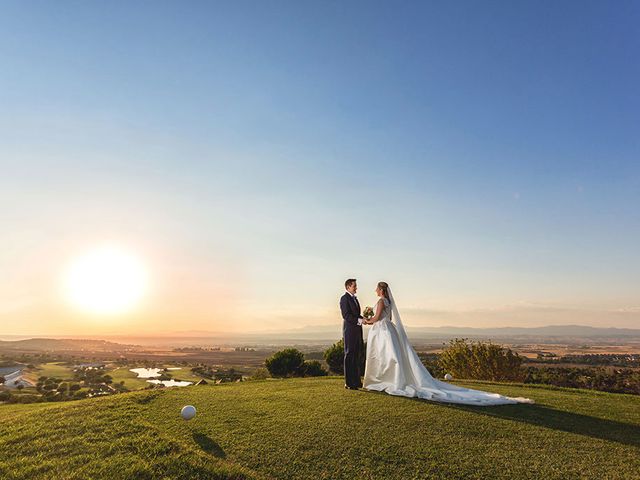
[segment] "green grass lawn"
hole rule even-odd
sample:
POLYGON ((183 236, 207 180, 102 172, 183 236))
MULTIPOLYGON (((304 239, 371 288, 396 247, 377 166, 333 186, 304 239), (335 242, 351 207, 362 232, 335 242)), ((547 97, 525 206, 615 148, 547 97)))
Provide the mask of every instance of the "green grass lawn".
POLYGON ((72 367, 63 364, 59 362, 53 362, 40 365, 37 368, 29 377, 37 381, 40 376, 44 376, 58 378, 65 380, 73 379, 73 371, 72 367))
POLYGON ((458 383, 514 396, 532 397, 537 404, 490 407, 460 407, 366 392, 344 390, 338 377, 250 382, 139 392, 60 404, 0 405, 0 478, 113 478, 192 478, 365 479, 458 478, 561 479, 580 478, 609 479, 640 478, 640 397, 570 389, 487 383, 458 383), (185 423, 178 414, 184 404, 194 404, 199 411, 195 419, 185 423))

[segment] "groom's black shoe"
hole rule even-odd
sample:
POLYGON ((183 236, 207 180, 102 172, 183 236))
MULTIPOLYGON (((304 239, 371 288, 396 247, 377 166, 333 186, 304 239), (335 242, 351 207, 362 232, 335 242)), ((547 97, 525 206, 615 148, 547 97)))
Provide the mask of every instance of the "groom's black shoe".
POLYGON ((343 387, 346 389, 357 390, 360 388, 358 387, 353 387, 346 385, 343 387))

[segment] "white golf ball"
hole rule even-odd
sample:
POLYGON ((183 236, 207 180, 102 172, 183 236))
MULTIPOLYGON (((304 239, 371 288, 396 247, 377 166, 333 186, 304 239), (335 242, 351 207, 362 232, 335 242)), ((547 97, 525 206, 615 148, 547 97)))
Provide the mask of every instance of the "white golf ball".
POLYGON ((184 420, 189 420, 195 417, 196 413, 196 411, 195 407, 191 405, 186 405, 188 406, 184 406, 181 410, 181 415, 184 420))
POLYGON ((452 380, 453 378, 451 374, 447 373, 446 375, 445 373, 444 379, 448 381, 452 380))

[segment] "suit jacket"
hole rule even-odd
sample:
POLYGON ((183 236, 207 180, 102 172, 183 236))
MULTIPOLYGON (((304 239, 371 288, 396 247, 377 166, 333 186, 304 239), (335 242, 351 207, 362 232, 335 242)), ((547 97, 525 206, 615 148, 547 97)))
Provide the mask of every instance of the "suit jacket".
POLYGON ((354 327, 358 327, 358 320, 363 317, 361 315, 361 310, 358 302, 347 292, 341 297, 340 302, 340 307, 342 316, 345 323, 349 325, 354 327))

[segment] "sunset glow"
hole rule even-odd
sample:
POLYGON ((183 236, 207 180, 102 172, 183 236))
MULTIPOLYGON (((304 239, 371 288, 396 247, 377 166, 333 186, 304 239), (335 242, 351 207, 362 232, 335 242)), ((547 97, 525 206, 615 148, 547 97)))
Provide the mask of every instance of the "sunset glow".
POLYGON ((117 247, 105 246, 90 251, 74 260, 65 273, 64 280, 64 296, 73 305, 81 310, 93 313, 109 315, 121 314, 132 310, 139 302, 147 290, 148 279, 146 271, 141 261, 133 254, 117 247))

